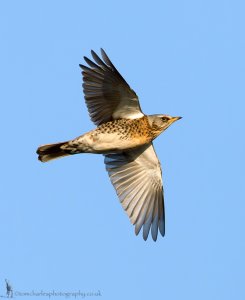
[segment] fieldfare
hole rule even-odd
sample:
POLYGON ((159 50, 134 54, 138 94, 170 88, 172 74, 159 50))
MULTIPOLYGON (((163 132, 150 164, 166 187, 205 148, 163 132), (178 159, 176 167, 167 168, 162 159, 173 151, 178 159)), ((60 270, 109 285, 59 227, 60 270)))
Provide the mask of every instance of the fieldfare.
POLYGON ((103 49, 101 49, 102 60, 94 51, 91 51, 94 62, 86 57, 83 58, 89 66, 81 65, 83 78, 83 89, 85 96, 85 100, 91 120, 96 124, 96 128, 70 141, 40 146, 37 150, 39 160, 45 162, 65 156, 81 153, 93 153, 105 155, 104 162, 111 181, 116 191, 122 205, 135 227, 136 236, 143 226, 143 237, 146 241, 151 228, 152 239, 156 241, 159 230, 163 237, 165 233, 165 217, 161 167, 153 146, 152 141, 175 121, 181 118, 162 114, 152 115, 145 115, 141 110, 138 97, 114 66, 103 49))

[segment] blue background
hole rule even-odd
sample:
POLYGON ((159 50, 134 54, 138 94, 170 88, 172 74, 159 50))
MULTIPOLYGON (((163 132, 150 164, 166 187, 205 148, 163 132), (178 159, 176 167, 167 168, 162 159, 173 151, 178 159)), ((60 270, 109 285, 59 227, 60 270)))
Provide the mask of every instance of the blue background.
POLYGON ((0 294, 5 295, 5 278, 9 279, 15 291, 100 291, 103 299, 193 299, 237 300, 245 298, 244 221, 245 198, 244 153, 245 76, 244 1, 219 0, 155 1, 2 1, 0 5, 1 55, 1 119, 1 217, 0 294), (82 92, 79 63, 83 63, 83 55, 90 56, 90 48, 98 52, 100 47, 104 48, 115 65, 138 95, 144 112, 148 114, 163 113, 183 116, 182 120, 177 122, 154 142, 163 169, 166 212, 166 236, 155 243, 150 239, 145 243, 141 235, 137 237, 116 196, 105 170, 102 155, 79 155, 44 164, 37 161, 36 148, 41 144, 63 141, 77 136, 95 127, 89 119, 82 92))

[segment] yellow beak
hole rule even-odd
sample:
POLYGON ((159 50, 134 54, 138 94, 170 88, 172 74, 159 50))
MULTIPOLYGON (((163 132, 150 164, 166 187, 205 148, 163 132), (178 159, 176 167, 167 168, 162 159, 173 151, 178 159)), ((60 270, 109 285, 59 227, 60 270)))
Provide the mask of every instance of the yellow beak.
POLYGON ((170 124, 171 124, 176 121, 182 118, 183 117, 178 116, 177 117, 173 117, 169 120, 170 124))

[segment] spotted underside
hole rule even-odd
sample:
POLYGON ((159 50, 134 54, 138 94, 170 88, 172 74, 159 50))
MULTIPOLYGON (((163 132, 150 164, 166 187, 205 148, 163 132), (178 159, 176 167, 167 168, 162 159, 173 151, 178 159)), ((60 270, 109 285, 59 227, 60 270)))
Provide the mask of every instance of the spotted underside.
POLYGON ((101 125, 90 134, 94 137, 95 137, 101 134, 114 134, 118 135, 121 140, 124 140, 136 138, 141 138, 145 140, 147 141, 145 142, 151 141, 154 137, 154 132, 152 131, 148 121, 147 116, 137 119, 120 119, 105 123, 101 125))

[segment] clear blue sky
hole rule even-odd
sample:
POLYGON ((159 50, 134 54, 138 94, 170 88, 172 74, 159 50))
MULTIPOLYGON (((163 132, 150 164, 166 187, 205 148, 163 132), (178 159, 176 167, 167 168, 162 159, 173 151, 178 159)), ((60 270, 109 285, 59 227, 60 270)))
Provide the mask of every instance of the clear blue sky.
MULTIPOLYGON (((245 300, 245 240, 244 236, 245 222, 245 170, 245 141, 244 137, 245 91, 244 84, 245 76, 244 1, 219 0, 155 1, 60 1, 2 1, 0 5, 1 57, 1 190, 1 215, 0 296, 5 294, 5 278, 10 280, 15 291, 101 291, 101 297, 86 297, 90 299, 128 299, 245 300), (113 62, 138 95, 145 114, 166 113, 183 117, 155 141, 155 147, 163 167, 166 213, 166 236, 155 243, 150 239, 145 243, 141 235, 137 237, 115 194, 104 167, 102 155, 79 155, 44 164, 37 162, 36 149, 39 145, 73 138, 93 128, 83 98, 79 63, 83 63, 83 55, 90 56, 90 49, 98 50, 104 48, 113 62)), ((33 297, 18 297, 22 299, 38 299, 33 297)))

